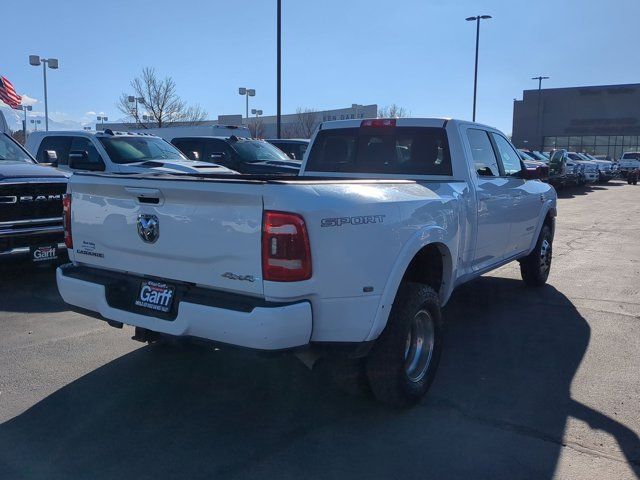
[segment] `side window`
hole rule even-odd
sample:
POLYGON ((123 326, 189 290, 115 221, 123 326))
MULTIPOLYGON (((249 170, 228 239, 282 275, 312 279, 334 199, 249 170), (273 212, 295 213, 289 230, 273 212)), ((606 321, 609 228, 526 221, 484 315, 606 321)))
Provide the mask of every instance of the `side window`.
POLYGON ((474 163, 474 168, 479 176, 488 177, 496 177, 500 176, 500 172, 495 154, 487 132, 483 130, 475 129, 467 129, 467 135, 472 154, 472 158, 474 163))
POLYGON ((498 151, 505 175, 510 176, 521 172, 522 168, 520 158, 511 145, 505 138, 497 134, 492 134, 498 151))
POLYGON ((203 155, 203 146, 201 141, 188 139, 172 139, 172 144, 177 148, 188 158, 192 160, 204 160, 203 155))
POLYGON ((68 165, 68 156, 72 137, 66 136, 48 136, 43 139, 37 153, 36 158, 39 163, 49 163, 56 158, 59 165, 68 165))
POLYGON ((226 165, 230 163, 234 160, 234 152, 225 140, 212 139, 206 140, 206 161, 226 165), (219 158, 217 157, 224 154, 224 158, 219 158))
POLYGON ((87 152, 88 163, 93 164, 103 164, 103 161, 99 153, 96 148, 93 144, 90 139, 83 137, 71 137, 72 139, 70 148, 69 152, 82 151, 87 152))

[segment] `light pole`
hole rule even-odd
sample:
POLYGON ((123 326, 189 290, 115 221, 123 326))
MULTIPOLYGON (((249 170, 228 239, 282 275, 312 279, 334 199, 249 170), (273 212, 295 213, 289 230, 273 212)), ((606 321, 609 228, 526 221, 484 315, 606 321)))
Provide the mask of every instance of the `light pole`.
POLYGON ((39 57, 38 55, 29 55, 29 61, 30 65, 35 66, 39 66, 41 63, 43 68, 44 87, 45 109, 45 130, 48 131, 48 109, 47 88, 46 66, 52 69, 57 69, 59 65, 58 59, 52 58, 47 59, 39 57))
POLYGON ((84 125, 83 130, 88 131, 89 131, 91 130, 91 126, 85 126, 84 125))
POLYGON ((144 104, 144 98, 140 97, 131 96, 127 96, 127 99, 129 103, 135 103, 135 111, 134 109, 135 114, 134 118, 135 118, 137 124, 139 122, 138 113, 138 103, 145 105, 144 104))
POLYGON ((544 144, 543 146, 544 141, 542 137, 541 112, 541 86, 542 80, 549 79, 549 77, 545 76, 539 76, 537 77, 532 77, 532 80, 538 80, 539 85, 538 88, 537 111, 537 136, 540 142, 539 145, 539 151, 544 151, 544 144))
POLYGON ((251 113, 255 115, 256 121, 255 120, 254 137, 257 138, 258 138, 258 117, 263 114, 263 111, 260 109, 253 109, 252 108, 251 113))
POLYGON ((101 126, 104 126, 104 122, 108 121, 108 117, 104 116, 97 116, 97 121, 100 122, 101 122, 101 126))
POLYGON ((250 89, 242 87, 240 87, 238 91, 239 95, 244 95, 246 99, 246 120, 248 125, 249 115, 249 110, 248 106, 249 102, 249 97, 251 96, 255 96, 255 89, 250 89))
POLYGON ((478 68, 479 46, 480 24, 480 20, 490 19, 493 18, 489 15, 480 15, 478 16, 468 17, 464 20, 469 21, 476 21, 477 25, 476 34, 475 63, 474 83, 473 104, 473 120, 475 123, 476 115, 476 110, 477 88, 478 68))
POLYGON ((31 118, 30 123, 34 124, 35 131, 38 131, 37 125, 40 124, 41 124, 41 120, 37 119, 37 120, 32 119, 31 118))
POLYGON ((20 108, 24 111, 23 130, 24 141, 26 142, 27 134, 27 111, 32 111, 32 106, 30 105, 20 105, 20 108))
POLYGON ((281 137, 281 9, 281 0, 277 0, 277 113, 276 118, 277 122, 277 138, 280 139, 281 137))

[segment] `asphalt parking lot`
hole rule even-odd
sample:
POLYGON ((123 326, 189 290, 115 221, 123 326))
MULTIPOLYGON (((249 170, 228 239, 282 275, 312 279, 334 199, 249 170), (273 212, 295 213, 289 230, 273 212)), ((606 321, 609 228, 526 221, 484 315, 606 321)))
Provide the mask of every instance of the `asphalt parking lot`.
POLYGON ((3 267, 0 271, 0 478, 381 478, 602 479, 640 478, 640 188, 616 181, 605 186, 561 191, 552 272, 548 286, 538 290, 524 289, 517 265, 509 265, 459 289, 446 309, 445 350, 438 375, 429 395, 417 408, 401 412, 389 410, 364 397, 346 395, 328 385, 321 372, 310 372, 293 356, 266 357, 239 351, 195 348, 151 348, 130 340, 132 329, 116 330, 96 320, 68 311, 57 294, 53 268, 3 267))

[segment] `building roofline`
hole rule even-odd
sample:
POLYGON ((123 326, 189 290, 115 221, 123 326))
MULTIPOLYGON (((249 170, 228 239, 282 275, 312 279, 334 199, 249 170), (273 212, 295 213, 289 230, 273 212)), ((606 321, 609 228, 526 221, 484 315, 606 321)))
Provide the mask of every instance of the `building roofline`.
MULTIPOLYGON (((627 88, 631 87, 636 88, 640 88, 640 83, 628 83, 626 84, 618 84, 596 85, 585 85, 566 87, 542 88, 543 91, 560 90, 568 90, 591 89, 599 89, 622 88, 627 88)), ((536 88, 523 90, 523 92, 536 92, 538 91, 537 87, 536 88)))

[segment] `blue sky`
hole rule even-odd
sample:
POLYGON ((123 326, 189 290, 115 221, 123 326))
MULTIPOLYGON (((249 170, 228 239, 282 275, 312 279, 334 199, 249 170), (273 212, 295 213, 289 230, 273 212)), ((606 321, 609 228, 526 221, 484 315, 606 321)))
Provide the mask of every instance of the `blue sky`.
MULTIPOLYGON (((399 0, 391 1, 359 0, 283 0, 283 113, 293 112, 299 106, 319 109, 344 107, 356 103, 399 104, 416 116, 471 117, 475 26, 463 18, 478 14, 491 14, 494 18, 482 23, 478 109, 477 119, 511 133, 513 98, 521 98, 522 90, 537 87, 531 76, 548 75, 547 87, 639 82, 640 74, 638 56, 640 0, 591 1, 587 0, 487 0, 399 0)), ((57 120, 89 120, 93 112, 103 112, 113 120, 122 116, 114 106, 119 94, 129 90, 129 81, 147 65, 175 78, 179 94, 188 102, 201 104, 211 116, 244 112, 243 98, 236 93, 239 86, 253 87, 258 91, 251 104, 269 114, 276 114, 275 53, 275 0, 211 1, 112 1, 106 2, 31 0, 18 6, 20 21, 1 20, 4 40, 0 60, 0 73, 11 80, 19 93, 38 100, 33 110, 42 110, 42 71, 28 64, 29 53, 60 58, 60 70, 48 70, 50 116, 57 120)))

